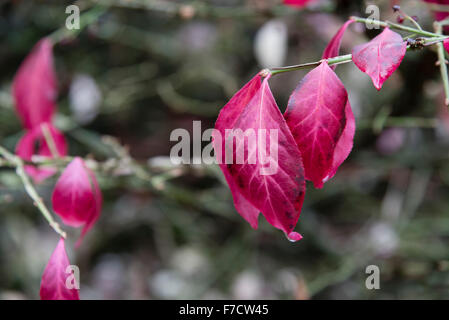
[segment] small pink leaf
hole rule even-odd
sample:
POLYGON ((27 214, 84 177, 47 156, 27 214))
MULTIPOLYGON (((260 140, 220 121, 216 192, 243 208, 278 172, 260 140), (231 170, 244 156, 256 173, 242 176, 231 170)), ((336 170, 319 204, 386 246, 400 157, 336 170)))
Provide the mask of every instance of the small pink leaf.
MULTIPOLYGON (((322 59, 327 59, 335 57, 339 55, 339 54, 342 38, 346 30, 350 24, 354 22, 353 20, 348 20, 337 32, 331 40, 326 48, 323 53, 322 59)), ((330 67, 334 70, 336 69, 337 65, 333 65, 330 67)))
POLYGON ((304 171, 302 164, 301 156, 288 127, 279 110, 269 87, 268 77, 263 80, 262 85, 244 107, 231 129, 234 136, 228 135, 225 139, 226 150, 232 147, 232 163, 227 164, 227 170, 234 183, 233 187, 237 187, 240 192, 250 203, 262 213, 270 224, 279 229, 283 230, 290 240, 296 241, 302 238, 299 234, 293 231, 298 220, 304 199, 305 189, 304 171), (243 133, 248 133, 252 138, 245 138, 245 135, 237 135, 238 130, 243 133), (241 162, 238 158, 238 149, 244 156, 241 162))
POLYGON ((55 101, 57 93, 57 86, 55 74, 53 68, 52 44, 50 39, 44 38, 36 44, 31 52, 22 63, 13 81, 13 94, 17 113, 20 117, 25 128, 32 129, 44 122, 50 122, 53 114, 56 108, 55 101))
POLYGON ((371 78, 376 89, 380 90, 383 84, 393 73, 400 65, 406 52, 407 44, 398 33, 392 31, 388 28, 385 28, 383 32, 367 43, 354 47, 352 51, 352 57, 353 61, 360 70, 368 74, 371 78))
POLYGON ((287 109, 284 116, 302 155, 306 179, 313 181, 315 187, 320 189, 334 171, 334 156, 338 142, 346 124, 345 108, 348 100, 345 88, 333 70, 324 61, 316 68, 307 74, 290 97, 287 109))
MULTIPOLYGON (((67 144, 64 135, 49 123, 46 123, 36 127, 31 130, 26 132, 24 136, 19 141, 16 147, 16 154, 25 161, 31 161, 33 155, 43 156, 53 158, 49 147, 44 137, 42 130, 42 125, 46 125, 52 137, 59 155, 62 157, 67 155, 67 144)), ((56 173, 56 169, 51 167, 41 168, 37 168, 31 165, 26 165, 25 170, 33 179, 35 183, 39 183, 56 173)))
POLYGON ((233 128, 236 121, 247 104, 261 87, 261 76, 258 74, 233 96, 229 102, 222 108, 215 124, 215 128, 220 134, 221 136, 213 135, 215 152, 220 167, 230 188, 233 198, 235 207, 238 213, 256 230, 258 226, 258 222, 259 210, 252 205, 241 193, 234 182, 225 163, 225 144, 221 142, 225 136, 225 130, 233 128))
POLYGON ((40 296, 41 300, 79 300, 79 291, 74 285, 70 278, 72 273, 67 273, 67 268, 70 264, 65 248, 64 240, 62 237, 51 256, 42 276, 40 290, 40 296))
POLYGON ((60 216, 64 223, 70 226, 77 227, 84 226, 81 237, 76 245, 77 247, 86 233, 93 225, 100 216, 102 204, 102 195, 95 176, 91 170, 87 168, 82 158, 76 157, 66 168, 58 180, 55 186, 52 197, 53 210, 60 216))

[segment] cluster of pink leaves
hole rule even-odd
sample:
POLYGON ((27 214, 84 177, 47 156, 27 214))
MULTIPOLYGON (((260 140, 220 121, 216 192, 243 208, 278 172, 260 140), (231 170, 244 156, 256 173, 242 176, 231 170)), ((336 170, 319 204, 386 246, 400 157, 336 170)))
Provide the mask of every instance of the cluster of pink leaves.
MULTIPOLYGON (((334 176, 338 168, 348 156, 352 148, 355 129, 355 121, 345 88, 334 71, 336 66, 330 66, 323 60, 321 64, 306 75, 290 97, 286 112, 282 115, 272 94, 268 83, 270 76, 263 78, 258 74, 231 98, 220 112, 215 127, 224 138, 226 129, 256 129, 277 130, 279 149, 278 153, 279 169, 274 175, 259 175, 261 164, 225 164, 225 153, 224 146, 214 143, 217 155, 222 155, 223 159, 217 159, 232 193, 236 209, 253 228, 258 227, 258 216, 260 211, 270 224, 284 232, 291 241, 301 240, 302 236, 293 230, 297 224, 305 196, 306 180, 312 181, 315 187, 322 188, 324 183, 334 176)), ((13 82, 13 94, 17 113, 26 132, 17 145, 16 152, 24 161, 31 161, 34 155, 52 158, 56 156, 67 156, 67 144, 64 135, 52 125, 52 119, 56 109, 57 83, 53 65, 52 42, 45 38, 39 41, 21 65, 13 82), (55 155, 44 132, 45 127, 56 150, 55 155)), ((102 195, 94 174, 80 157, 76 157, 65 169, 56 183, 52 198, 53 209, 66 225, 83 228, 76 246, 100 216, 102 204, 102 195)), ((399 66, 405 54, 406 46, 400 35, 387 28, 369 43, 353 48, 353 61, 359 69, 370 76, 375 87, 380 90, 383 84, 399 66)), ((67 268, 70 264, 66 253, 64 239, 61 238, 43 273, 40 292, 41 299, 80 299, 77 288, 70 289, 66 286, 67 268)), ((348 21, 340 29, 324 51, 322 59, 329 59, 338 55, 343 34, 352 21, 348 21)), ((39 168, 27 163, 25 170, 38 183, 57 173, 57 168, 39 168)), ((307 4, 309 0, 284 0, 285 4, 301 7, 307 4)), ((257 146, 248 146, 242 141, 235 141, 246 145, 245 154, 258 153, 257 146)))
MULTIPOLYGON (((246 130, 251 129, 259 135, 275 128, 278 132, 278 169, 274 175, 260 175, 261 160, 252 165, 248 160, 250 154, 260 154, 258 148, 270 148, 255 144, 245 143, 245 136, 234 135, 235 140, 229 141, 236 146, 233 150, 234 158, 237 146, 242 146, 246 157, 243 164, 225 163, 225 144, 217 143, 219 136, 214 136, 214 148, 222 171, 232 193, 236 210, 255 230, 258 225, 258 216, 260 212, 272 226, 283 231, 291 241, 301 240, 302 236, 298 233, 293 231, 299 218, 306 190, 306 180, 312 181, 316 188, 322 188, 324 183, 333 177, 352 149, 355 130, 355 121, 345 87, 334 71, 336 66, 329 66, 326 59, 338 56, 342 38, 347 28, 354 21, 350 20, 344 24, 326 47, 320 65, 306 75, 291 95, 285 112, 282 116, 273 96, 268 83, 270 75, 263 78, 259 73, 233 96, 221 110, 214 128, 224 137, 226 130, 246 130)), ((399 66, 405 54, 407 45, 398 34, 387 28, 370 42, 355 47, 352 51, 354 65, 370 76, 376 89, 380 90, 383 84, 399 66)))
MULTIPOLYGON (((25 130, 25 134, 18 142, 15 153, 25 161, 31 161, 35 155, 51 158, 67 156, 67 144, 64 135, 52 125, 52 119, 57 107, 56 101, 57 95, 57 82, 53 65, 52 43, 47 37, 38 42, 31 52, 22 63, 13 81, 13 94, 16 110, 25 130), (52 143, 58 153, 51 150, 52 143), (45 128, 50 136, 45 136, 45 128)), ((102 204, 102 195, 94 173, 89 169, 81 158, 75 157, 68 165, 59 178, 55 186, 52 197, 53 209, 66 225, 74 227, 83 227, 81 235, 75 246, 79 246, 83 237, 100 216, 102 204)), ((66 269, 70 264, 65 250, 64 239, 61 238, 48 263, 42 276, 40 293, 41 299, 80 299, 77 288, 70 289, 66 285, 67 276, 66 269)), ((35 183, 39 183, 56 173, 58 169, 50 167, 40 168, 27 163, 25 170, 33 179, 35 183)))

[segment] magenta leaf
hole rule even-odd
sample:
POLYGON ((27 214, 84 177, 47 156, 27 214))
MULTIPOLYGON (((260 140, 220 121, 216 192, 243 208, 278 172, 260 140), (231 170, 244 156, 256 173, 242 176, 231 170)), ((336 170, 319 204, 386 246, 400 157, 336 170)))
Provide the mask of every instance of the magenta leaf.
POLYGON ((307 74, 290 97, 287 109, 284 116, 302 155, 306 179, 311 180, 316 188, 321 188, 324 182, 328 180, 330 176, 334 174, 334 156, 339 140, 346 125, 345 111, 348 100, 347 93, 343 85, 333 70, 324 62, 307 74))
POLYGON ((64 223, 70 226, 77 227, 83 226, 82 234, 76 246, 80 244, 82 239, 87 232, 93 225, 100 216, 102 204, 102 195, 95 176, 91 170, 87 168, 82 158, 76 157, 66 168, 58 180, 55 186, 52 197, 53 210, 60 216, 64 223))
MULTIPOLYGON (((339 55, 339 54, 342 38, 346 30, 350 24, 354 22, 353 20, 349 20, 345 22, 345 23, 337 32, 331 40, 328 45, 325 49, 322 56, 322 59, 327 59, 335 57, 339 55)), ((333 65, 330 67, 334 70, 336 69, 337 65, 333 65)))
POLYGON ((214 147, 218 162, 228 184, 232 194, 236 211, 255 229, 257 229, 258 223, 259 210, 252 205, 241 193, 234 182, 225 163, 225 144, 221 142, 225 135, 225 130, 233 128, 236 121, 247 104, 261 87, 261 76, 258 74, 233 96, 229 102, 222 108, 215 124, 215 128, 220 134, 221 136, 213 135, 214 143, 214 147))
MULTIPOLYGON (((44 123, 27 132, 19 141, 16 147, 16 154, 25 161, 31 161, 33 155, 37 155, 51 158, 53 157, 42 130, 43 126, 46 125, 51 136, 59 156, 63 157, 67 155, 67 144, 64 135, 49 123, 44 123)), ((34 183, 39 183, 56 173, 57 169, 50 167, 40 168, 30 165, 25 165, 25 170, 33 179, 34 183)))
POLYGON ((407 44, 398 33, 391 31, 389 28, 385 28, 383 32, 367 43, 354 47, 352 51, 352 59, 358 68, 370 76, 376 89, 380 90, 383 84, 393 73, 400 65, 406 52, 407 44))
POLYGON ((305 192, 304 170, 302 166, 301 156, 288 127, 279 110, 269 87, 267 77, 256 91, 251 91, 252 95, 251 99, 242 99, 238 108, 242 110, 232 127, 223 126, 229 134, 224 135, 225 152, 231 150, 232 159, 226 163, 226 170, 233 183, 230 187, 237 188, 247 201, 261 212, 271 225, 284 231, 290 240, 295 241, 302 239, 301 235, 293 231, 297 223, 303 203, 305 192), (244 155, 239 159, 239 154, 244 155))
POLYGON ((22 63, 13 81, 13 94, 15 102, 16 110, 25 128, 32 129, 44 122, 50 122, 53 114, 56 108, 55 100, 57 95, 57 84, 53 66, 52 44, 50 39, 44 38, 37 43, 31 52, 22 63))
MULTIPOLYGON (((341 165, 351 152, 353 146, 353 142, 355 131, 355 120, 349 101, 348 101, 345 108, 345 112, 346 122, 345 127, 339 139, 335 148, 333 159, 332 169, 327 177, 324 178, 324 182, 325 182, 332 178, 335 174, 340 165, 341 165)), ((323 53, 322 59, 327 59, 335 57, 339 55, 342 38, 346 30, 351 23, 355 21, 349 19, 338 31, 331 40, 323 53)), ((337 65, 332 65, 334 66, 330 66, 334 71, 337 65)))
POLYGON ((282 2, 286 5, 294 7, 301 8, 305 6, 309 3, 315 0, 285 0, 282 2))
POLYGON ((79 300, 79 291, 74 284, 70 277, 73 276, 69 269, 70 263, 65 248, 64 239, 61 238, 51 256, 42 276, 40 288, 40 296, 41 300, 79 300))

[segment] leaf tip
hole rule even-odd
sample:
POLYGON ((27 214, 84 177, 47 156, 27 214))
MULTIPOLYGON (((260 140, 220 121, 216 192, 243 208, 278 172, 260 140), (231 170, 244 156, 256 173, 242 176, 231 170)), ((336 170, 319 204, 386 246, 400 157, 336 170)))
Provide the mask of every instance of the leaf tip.
POLYGON ((324 185, 324 183, 328 180, 329 176, 327 176, 320 181, 313 181, 313 184, 316 189, 322 189, 324 185))
POLYGON ((288 240, 292 242, 296 242, 302 239, 303 238, 302 235, 296 232, 290 232, 287 236, 288 240))

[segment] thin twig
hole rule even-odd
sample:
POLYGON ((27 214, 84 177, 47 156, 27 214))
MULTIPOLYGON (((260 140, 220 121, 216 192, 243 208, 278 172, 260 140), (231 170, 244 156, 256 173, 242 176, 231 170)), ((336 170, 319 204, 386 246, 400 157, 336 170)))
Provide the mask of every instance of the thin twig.
POLYGON ((380 26, 386 28, 384 27, 389 27, 393 29, 404 31, 417 34, 428 37, 441 37, 441 34, 434 33, 402 25, 396 24, 392 22, 388 21, 380 21, 380 20, 364 18, 353 16, 349 18, 357 22, 374 25, 380 26))
POLYGON ((53 228, 55 232, 59 234, 61 237, 66 238, 66 232, 62 230, 60 226, 54 219, 52 215, 35 189, 33 185, 25 171, 24 166, 22 159, 14 155, 4 148, 5 147, 0 146, 0 154, 7 160, 16 167, 16 172, 23 184, 27 193, 34 202, 34 204, 39 210, 52 228, 53 228))
POLYGON ((57 149, 56 144, 49 128, 47 123, 43 123, 42 125, 41 123, 41 129, 45 140, 47 145, 49 148, 53 158, 58 158, 61 156, 60 155, 57 149))
POLYGON ((280 73, 294 71, 306 68, 314 67, 320 65, 323 61, 327 61, 328 65, 333 65, 346 63, 352 61, 352 54, 347 54, 349 55, 345 55, 332 58, 328 59, 324 59, 319 61, 314 62, 295 65, 289 66, 284 67, 272 68, 268 70, 263 70, 261 74, 263 76, 264 76, 266 72, 270 72, 272 76, 280 73))
POLYGON ((423 30, 419 23, 412 17, 402 10, 403 9, 398 8, 397 11, 405 17, 405 19, 409 20, 411 23, 415 25, 415 27, 422 31, 423 30))

